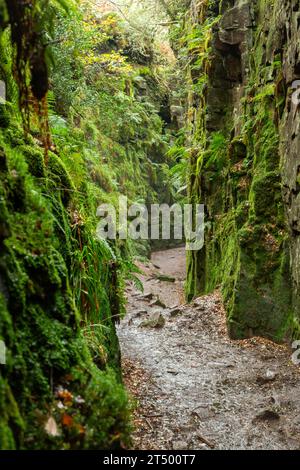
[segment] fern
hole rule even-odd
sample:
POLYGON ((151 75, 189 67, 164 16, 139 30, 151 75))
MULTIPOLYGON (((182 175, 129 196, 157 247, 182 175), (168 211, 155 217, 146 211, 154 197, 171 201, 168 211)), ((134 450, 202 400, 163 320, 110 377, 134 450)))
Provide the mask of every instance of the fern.
POLYGON ((224 164, 224 161, 226 157, 227 147, 228 142, 224 135, 220 132, 215 132, 212 136, 210 144, 208 149, 204 152, 203 159, 205 163, 205 168, 209 168, 215 166, 217 170, 221 170, 224 164))

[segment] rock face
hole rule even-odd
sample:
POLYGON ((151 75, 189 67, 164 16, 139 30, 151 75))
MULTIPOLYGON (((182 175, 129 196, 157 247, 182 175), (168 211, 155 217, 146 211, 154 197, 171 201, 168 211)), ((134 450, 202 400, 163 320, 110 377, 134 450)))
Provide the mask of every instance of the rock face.
POLYGON ((233 338, 261 335, 278 340, 300 335, 299 319, 300 314, 300 107, 300 0, 274 0, 270 9, 270 2, 262 0, 251 1, 241 0, 192 2, 190 13, 183 28, 190 64, 188 77, 190 92, 188 98, 189 147, 190 151, 189 192, 191 202, 200 202, 206 205, 206 232, 204 249, 189 253, 187 292, 189 299, 200 293, 210 292, 220 285, 227 310, 229 330, 233 338))

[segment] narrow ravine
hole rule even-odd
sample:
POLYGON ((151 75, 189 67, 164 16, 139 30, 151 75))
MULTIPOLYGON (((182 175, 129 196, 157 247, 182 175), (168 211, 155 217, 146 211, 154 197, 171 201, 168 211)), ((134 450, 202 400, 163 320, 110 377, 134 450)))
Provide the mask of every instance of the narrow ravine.
POLYGON ((231 341, 227 335, 224 310, 218 293, 199 298, 189 305, 184 304, 183 287, 185 272, 185 249, 179 248, 155 253, 150 264, 140 266, 144 273, 140 277, 144 287, 143 295, 132 285, 127 287, 128 303, 128 313, 118 330, 122 351, 124 381, 131 394, 138 401, 134 420, 136 429, 133 436, 135 449, 300 449, 300 418, 298 413, 300 402, 299 369, 291 362, 291 351, 287 348, 259 338, 243 341, 231 341))
POLYGON ((136 468, 148 458, 137 459, 134 451, 183 450, 183 456, 151 460, 147 463, 179 464, 195 450, 242 449, 300 449, 300 0, 0 0, 0 463, 2 451, 92 451, 98 466, 100 453, 109 453, 103 464, 131 463, 136 468), (118 454, 123 450, 130 455, 119 461, 118 454))

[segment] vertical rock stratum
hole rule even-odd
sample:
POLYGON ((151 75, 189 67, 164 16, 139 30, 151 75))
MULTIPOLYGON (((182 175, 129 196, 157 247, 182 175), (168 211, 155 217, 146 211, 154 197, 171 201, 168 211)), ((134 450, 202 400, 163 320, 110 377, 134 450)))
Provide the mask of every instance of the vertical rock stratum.
POLYGON ((204 203, 206 207, 206 223, 205 246, 198 252, 190 252, 188 264, 187 294, 190 299, 197 294, 211 291, 220 286, 226 306, 230 334, 234 338, 262 335, 277 340, 299 335, 300 299, 300 224, 299 220, 300 176, 299 92, 300 82, 300 0, 238 0, 208 1, 192 1, 184 23, 182 44, 188 52, 188 145, 190 150, 189 195, 191 201, 204 203))

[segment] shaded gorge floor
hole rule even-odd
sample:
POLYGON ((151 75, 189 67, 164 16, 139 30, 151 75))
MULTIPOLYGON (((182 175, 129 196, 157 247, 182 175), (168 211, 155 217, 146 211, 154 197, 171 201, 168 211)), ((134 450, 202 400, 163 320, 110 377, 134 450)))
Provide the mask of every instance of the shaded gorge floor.
POLYGON ((300 449, 300 398, 299 369, 291 361, 291 351, 287 348, 259 338, 241 341, 231 341, 227 334, 224 309, 218 293, 199 298, 189 305, 184 304, 183 288, 185 273, 185 249, 178 248, 153 254, 151 263, 140 266, 144 273, 140 277, 144 287, 144 293, 139 293, 131 283, 127 288, 128 304, 128 314, 119 327, 118 333, 122 350, 123 372, 126 385, 138 404, 135 415, 134 449, 180 449, 300 449))

